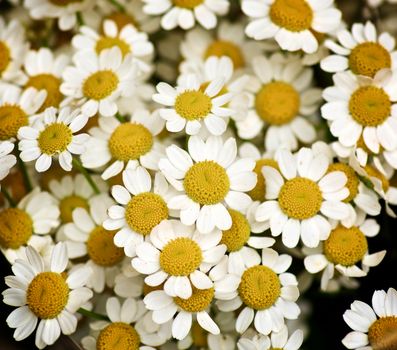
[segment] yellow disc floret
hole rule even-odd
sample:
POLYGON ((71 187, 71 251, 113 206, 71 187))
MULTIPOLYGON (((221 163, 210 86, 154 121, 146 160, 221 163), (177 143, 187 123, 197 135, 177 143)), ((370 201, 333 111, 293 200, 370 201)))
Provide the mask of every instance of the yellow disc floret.
POLYGON ((172 0, 172 1, 175 6, 187 9, 193 9, 198 6, 202 4, 205 1, 203 0, 172 0))
POLYGON ((178 114, 183 118, 190 121, 201 119, 206 117, 211 111, 212 107, 212 103, 211 99, 208 95, 201 91, 188 90, 180 94, 176 97, 175 104, 175 109, 178 114))
POLYGON ((145 193, 141 193, 133 197, 126 206, 125 215, 126 220, 131 229, 140 234, 145 236, 151 233, 152 229, 156 226, 163 220, 168 218, 168 208, 162 197, 154 193, 146 192, 145 193))
POLYGON ((235 69, 241 68, 245 66, 245 61, 244 56, 241 50, 237 45, 232 42, 224 40, 216 40, 209 45, 205 52, 204 57, 207 58, 211 56, 221 57, 226 56, 232 60, 234 68, 235 69))
POLYGON ((33 223, 31 217, 24 211, 20 209, 16 208, 7 208, 0 212, 0 246, 6 249, 10 248, 13 249, 17 249, 28 242, 33 232, 33 223))
POLYGON ((281 208, 284 213, 291 218, 302 220, 312 217, 318 213, 322 204, 322 194, 318 185, 313 181, 306 178, 293 178, 295 179, 288 180, 281 188, 278 201, 281 208))
POLYGON ((124 41, 117 37, 101 37, 97 42, 95 47, 95 51, 97 52, 98 56, 103 50, 112 48, 116 46, 119 48, 124 58, 129 52, 130 54, 130 46, 124 41))
POLYGON ((250 226, 245 216, 239 212, 235 210, 229 209, 228 211, 232 219, 232 224, 231 228, 222 232, 222 238, 220 243, 225 244, 229 252, 239 251, 243 247, 250 237, 250 226))
POLYGON ((140 346, 140 337, 134 327, 126 323, 120 322, 114 322, 105 327, 99 334, 97 339, 96 350, 138 350, 140 346))
POLYGON ((187 172, 183 184, 187 195, 194 201, 203 205, 212 205, 220 202, 224 199, 228 192, 230 187, 230 183, 229 178, 224 168, 215 162, 211 161, 204 161, 194 164, 187 172))
POLYGON ((88 210, 89 206, 87 200, 79 196, 75 195, 69 195, 71 196, 67 196, 60 200, 59 206, 60 208, 60 217, 62 222, 65 223, 72 222, 73 220, 72 214, 74 209, 79 208, 83 208, 87 210, 88 210))
POLYGON ((390 186, 389 180, 386 177, 386 176, 373 166, 369 165, 366 165, 364 168, 369 177, 374 177, 381 181, 383 191, 386 192, 387 192, 390 186))
POLYGON ((281 81, 276 81, 264 85, 257 94, 255 100, 255 108, 260 118, 271 125, 282 125, 288 123, 296 117, 299 111, 300 105, 300 97, 298 93, 292 85, 281 81))
POLYGON ((281 27, 293 32, 298 32, 310 29, 312 23, 313 17, 313 10, 305 0, 275 0, 270 8, 269 14, 272 22, 281 27))
POLYGON ((0 75, 5 71, 9 64, 11 60, 11 58, 10 51, 8 47, 4 42, 0 41, 0 75))
POLYGON ((83 86, 83 93, 85 97, 98 101, 103 99, 111 95, 117 88, 119 83, 119 79, 115 73, 110 70, 102 70, 92 74, 84 81, 83 86))
POLYGON ((44 154, 51 155, 57 154, 62 152, 66 150, 68 145, 72 142, 72 132, 70 128, 66 124, 60 123, 52 123, 47 126, 44 130, 40 132, 38 139, 38 144, 40 149, 44 154))
POLYGON ((0 107, 0 141, 8 140, 8 139, 16 137, 19 129, 23 126, 28 125, 28 118, 26 114, 19 106, 15 105, 10 105, 6 104, 0 107))
POLYGON ((269 166, 274 168, 278 170, 278 165, 276 161, 272 159, 260 159, 256 161, 256 165, 255 166, 254 171, 257 175, 257 182, 254 188, 248 192, 248 193, 253 200, 258 201, 263 201, 265 200, 266 190, 266 186, 265 179, 263 175, 262 170, 263 166, 269 166))
POLYGON ((44 102, 39 111, 40 112, 44 110, 49 107, 59 107, 60 102, 62 101, 63 97, 60 91, 61 80, 53 75, 51 74, 41 74, 30 77, 24 88, 33 87, 39 90, 46 90, 47 96, 44 102))
POLYGON ((200 266, 203 258, 200 246, 192 239, 185 237, 179 237, 168 242, 160 253, 160 265, 163 271, 173 276, 188 276, 200 266))
POLYGON ((347 178, 347 182, 345 186, 349 191, 349 196, 343 201, 347 203, 354 199, 358 193, 358 189, 359 183, 360 183, 359 178, 356 173, 352 167, 346 164, 342 163, 334 163, 330 165, 328 169, 328 173, 335 171, 339 171, 343 172, 346 176, 347 178))
POLYGON ((174 297, 174 302, 185 311, 195 313, 193 312, 198 312, 205 311, 210 305, 214 297, 214 288, 204 289, 203 290, 195 288, 196 287, 192 286, 192 296, 187 299, 183 299, 179 297, 174 297))
POLYGON ((271 307, 277 300, 281 293, 281 286, 280 281, 276 273, 266 266, 258 265, 259 266, 254 266, 246 270, 242 275, 240 284, 238 288, 239 295, 245 305, 255 310, 262 310, 271 307))
POLYGON ((57 317, 65 307, 67 303, 69 295, 69 288, 64 278, 61 274, 53 272, 44 272, 37 275, 30 283, 27 290, 26 297, 27 304, 30 310, 40 319, 51 319, 57 317))
POLYGON ((382 317, 375 321, 370 327, 368 331, 368 337, 369 343, 374 350, 397 350, 397 316, 385 316, 387 317, 382 317))
POLYGON ((323 250, 324 248, 324 253, 328 260, 335 264, 339 264, 345 266, 351 266, 362 260, 368 249, 367 239, 358 227, 344 228, 346 227, 340 225, 333 229, 328 238, 324 243, 323 250))

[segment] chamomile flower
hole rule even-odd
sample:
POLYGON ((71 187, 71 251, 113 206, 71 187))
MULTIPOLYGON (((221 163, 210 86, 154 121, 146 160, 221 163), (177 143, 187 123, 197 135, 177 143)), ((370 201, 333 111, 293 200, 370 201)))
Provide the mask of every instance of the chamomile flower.
POLYGON ((36 160, 35 165, 35 169, 39 172, 43 172, 47 170, 51 167, 53 157, 58 158, 59 164, 64 170, 69 171, 72 169, 72 154, 82 154, 85 149, 85 144, 90 136, 84 133, 74 135, 84 127, 88 119, 86 115, 80 113, 80 109, 71 110, 70 107, 65 107, 57 111, 57 109, 50 107, 45 110, 43 120, 39 120, 31 126, 25 126, 19 129, 18 133, 20 154, 21 159, 25 162, 36 160))
POLYGON ((284 50, 293 51, 302 50, 307 53, 312 53, 318 50, 318 42, 313 32, 322 33, 327 33, 332 31, 338 27, 341 21, 341 13, 338 9, 334 8, 333 0, 325 2, 320 0, 295 0, 291 1, 283 0, 243 0, 241 5, 244 13, 253 20, 246 26, 246 34, 250 37, 259 40, 268 39, 274 37, 280 47, 284 50))
POLYGON ((365 303, 357 300, 351 304, 351 308, 344 313, 343 317, 345 321, 353 330, 342 341, 343 345, 349 349, 366 349, 370 350, 381 349, 392 349, 396 346, 397 322, 397 291, 393 288, 389 288, 386 294, 384 290, 375 291, 372 298, 372 307, 365 303))
POLYGON ((194 230, 194 226, 187 226, 182 224, 176 220, 173 221, 165 220, 152 230, 150 237, 150 242, 144 242, 136 247, 136 253, 137 257, 133 259, 131 263, 134 268, 141 273, 148 275, 145 279, 145 283, 151 286, 158 286, 164 283, 164 290, 169 296, 187 299, 192 296, 192 289, 196 288, 200 290, 212 288, 213 284, 209 277, 205 274, 209 269, 220 261, 226 250, 226 246, 220 243, 222 235, 220 231, 216 230, 208 235, 204 235, 194 230))
POLYGON ((312 80, 313 72, 311 68, 304 67, 297 56, 284 57, 279 54, 274 54, 270 57, 260 56, 254 58, 252 62, 256 76, 251 79, 249 87, 253 95, 251 105, 246 118, 236 122, 239 136, 245 139, 250 139, 257 136, 266 125, 265 146, 268 151, 272 151, 283 145, 287 148, 293 150, 298 147, 298 142, 307 143, 313 142, 316 136, 315 128, 307 118, 314 114, 318 108, 321 100, 321 90, 312 87, 312 80))
POLYGON ((15 156, 13 154, 9 154, 13 151, 14 147, 14 145, 12 142, 8 141, 4 141, 0 142, 0 180, 4 179, 9 173, 11 168, 15 165, 17 160, 15 156))
POLYGON ((210 136, 205 142, 197 136, 189 138, 188 147, 189 153, 174 145, 170 146, 166 149, 167 158, 161 159, 159 163, 159 168, 178 193, 169 200, 168 205, 170 209, 180 210, 180 219, 186 226, 196 223, 198 231, 202 233, 210 233, 215 227, 221 230, 229 230, 232 225, 232 217, 226 209, 230 208, 236 210, 243 211, 247 208, 251 201, 250 197, 245 193, 253 188, 256 182, 256 174, 252 171, 255 165, 254 159, 244 158, 236 160, 237 150, 236 140, 232 137, 223 142, 221 137, 210 136))
POLYGON ((3 302, 18 308, 11 313, 6 320, 9 327, 16 328, 14 338, 19 341, 29 336, 35 329, 38 323, 35 345, 40 349, 52 344, 59 338, 60 334, 72 334, 77 328, 77 318, 74 314, 78 308, 91 298, 93 294, 90 289, 83 287, 91 272, 88 268, 81 268, 65 276, 65 271, 68 261, 66 246, 59 242, 52 251, 50 266, 46 267, 42 258, 32 247, 27 247, 26 252, 27 260, 17 259, 12 268, 16 276, 9 276, 5 278, 6 283, 9 288, 2 292, 3 302))
POLYGON ((129 122, 121 123, 115 118, 111 117, 107 118, 99 118, 97 127, 90 129, 91 137, 87 145, 86 151, 81 156, 84 167, 94 169, 106 166, 101 176, 105 180, 115 176, 122 172, 123 168, 135 168, 140 164, 147 169, 158 170, 158 162, 164 154, 164 148, 155 137, 163 130, 165 122, 159 116, 157 112, 150 113, 148 110, 137 110, 132 116, 129 122))
POLYGON ((226 107, 227 103, 231 101, 233 94, 229 92, 223 93, 224 81, 224 77, 219 77, 207 83, 205 87, 201 87, 201 82, 195 74, 189 74, 180 85, 175 88, 166 83, 162 82, 156 86, 157 93, 152 96, 154 101, 167 107, 159 110, 160 115, 166 122, 166 127, 169 132, 177 132, 185 130, 188 135, 194 135, 198 133, 204 124, 209 133, 213 135, 220 135, 225 132, 227 124, 227 118, 236 113, 231 109, 226 107))
POLYGON ((275 157, 280 170, 270 166, 263 166, 262 171, 266 181, 266 201, 259 206, 256 212, 256 221, 269 221, 272 235, 277 236, 282 234, 282 240, 284 245, 290 248, 296 247, 301 237, 303 244, 309 247, 316 247, 320 241, 327 238, 331 230, 329 219, 340 220, 346 219, 350 213, 348 205, 342 201, 350 194, 346 187, 347 177, 343 172, 337 171, 327 172, 329 165, 329 160, 323 153, 315 154, 312 149, 302 148, 293 156, 289 151, 283 150, 277 151, 275 157))
POLYGON ((292 263, 292 257, 286 254, 280 255, 274 250, 269 248, 262 249, 262 257, 258 263, 246 264, 248 265, 244 270, 239 273, 229 273, 223 278, 215 282, 215 295, 218 300, 216 304, 221 311, 233 311, 242 308, 236 320, 236 331, 241 334, 245 332, 253 321, 256 330, 262 334, 267 335, 271 332, 280 332, 284 324, 284 319, 296 319, 300 312, 298 305, 294 302, 298 299, 299 293, 296 277, 290 273, 286 273, 286 271, 292 263))
POLYGON ((116 45, 111 48, 102 50, 98 56, 95 51, 79 51, 73 57, 74 66, 67 67, 64 72, 63 77, 64 81, 61 85, 61 92, 68 97, 64 102, 64 104, 74 100, 81 104, 82 112, 90 117, 98 113, 106 117, 113 116, 118 112, 117 99, 121 96, 129 96, 134 88, 134 80, 137 72, 136 67, 132 62, 132 55, 128 53, 124 59, 122 53, 116 45))
POLYGON ((334 54, 324 58, 321 62, 321 67, 324 71, 331 72, 340 72, 348 70, 355 74, 374 77, 378 71, 387 68, 394 68, 396 64, 397 54, 395 50, 395 40, 389 33, 383 33, 378 36, 375 26, 370 21, 365 24, 357 23, 353 25, 351 32, 346 29, 343 29, 337 32, 336 37, 338 42, 330 39, 326 40, 325 44, 334 54))
POLYGON ((145 5, 144 5, 143 10, 145 13, 153 15, 162 15, 161 26, 166 30, 170 30, 179 27, 186 30, 194 27, 196 20, 206 29, 211 29, 216 27, 217 21, 217 15, 225 15, 228 11, 230 4, 228 0, 171 0, 144 0, 145 5))

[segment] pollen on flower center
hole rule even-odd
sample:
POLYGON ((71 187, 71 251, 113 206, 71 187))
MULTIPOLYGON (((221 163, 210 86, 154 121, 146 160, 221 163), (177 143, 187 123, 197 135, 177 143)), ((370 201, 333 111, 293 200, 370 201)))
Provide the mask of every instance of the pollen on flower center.
POLYGON ((381 45, 377 43, 373 42, 365 42, 356 46, 351 52, 349 56, 349 66, 353 73, 359 75, 363 75, 373 77, 380 70, 384 68, 391 68, 391 57, 389 52, 381 45))
POLYGON ((28 287, 26 295, 27 304, 31 311, 40 319, 51 319, 57 317, 65 307, 67 303, 69 295, 69 288, 61 274, 53 272, 44 272, 37 275, 31 282, 28 287))
POLYGON ((185 311, 193 313, 198 312, 205 311, 210 305, 214 297, 214 288, 204 289, 198 289, 192 286, 192 296, 187 299, 183 299, 179 297, 174 297, 174 302, 185 311))
POLYGON ((180 94, 176 97, 175 104, 175 109, 178 114, 183 118, 189 121, 197 120, 204 118, 211 112, 212 106, 212 102, 210 97, 202 91, 189 90, 180 94))
POLYGON ((238 288, 239 295, 244 304, 255 310, 262 310, 271 307, 277 300, 281 293, 281 288, 280 281, 276 273, 266 266, 258 265, 259 266, 254 266, 246 270, 242 275, 240 284, 238 288))
POLYGON ((105 19, 111 20, 116 23, 117 27, 118 27, 118 31, 121 31, 125 26, 130 24, 136 27, 137 28, 139 28, 139 25, 135 19, 131 14, 127 14, 122 12, 114 12, 107 16, 105 19))
POLYGON ((87 251, 89 256, 92 261, 98 265, 107 267, 108 266, 112 266, 117 264, 123 259, 124 255, 123 249, 118 247, 113 244, 113 239, 117 231, 109 231, 105 229, 101 226, 97 226, 90 234, 87 243, 87 251))
POLYGON ((162 197, 154 193, 147 192, 136 195, 132 198, 127 205, 125 211, 125 218, 130 228, 141 235, 145 236, 151 233, 152 229, 156 226, 163 220, 168 218, 168 208, 162 197))
POLYGON ((345 266, 351 266, 362 260, 368 249, 367 239, 360 229, 356 227, 346 228, 340 225, 333 229, 328 238, 324 243, 323 250, 324 248, 324 253, 328 260, 335 264, 339 264, 345 266))
POLYGON ((222 232, 222 238, 220 243, 225 244, 229 252, 239 251, 243 247, 250 237, 250 226, 247 220, 244 215, 239 212, 235 210, 229 209, 228 211, 232 219, 232 224, 231 228, 222 232))
POLYGON ((15 105, 11 105, 5 104, 7 105, 0 106, 0 140, 3 141, 12 138, 16 137, 19 129, 24 126, 28 125, 28 118, 26 114, 19 106, 15 105))
POLYGON ((115 73, 110 70, 103 70, 95 72, 91 75, 84 81, 83 86, 83 94, 88 98, 98 101, 104 99, 112 94, 117 88, 119 83, 119 79, 115 73))
POLYGON ((198 268, 202 261, 202 251, 198 244, 192 239, 185 237, 179 237, 168 242, 160 253, 160 265, 163 271, 173 276, 188 276, 198 268))
POLYGON ((0 246, 6 249, 10 248, 13 249, 17 249, 28 242, 33 232, 33 224, 32 220, 28 214, 24 211, 20 209, 16 208, 7 208, 0 212, 0 246))
POLYGON ((299 111, 300 105, 300 96, 294 87, 290 84, 280 81, 276 81, 264 85, 257 94, 255 100, 255 108, 260 118, 271 125, 282 125, 288 123, 296 117, 299 111))
POLYGON ((149 130, 144 126, 140 124, 130 123, 123 123, 114 130, 109 140, 109 149, 113 157, 118 160, 125 162, 136 159, 150 151, 153 145, 153 137, 149 130))
POLYGON ((205 52, 204 58, 212 56, 220 57, 225 56, 229 57, 232 61, 235 69, 237 69, 245 66, 245 61, 244 56, 241 50, 237 45, 232 42, 224 40, 216 40, 209 45, 205 52))
POLYGON ((99 334, 97 339, 96 350, 138 350, 140 345, 140 337, 134 327, 126 323, 122 322, 114 322, 105 327, 99 334))
POLYGON ((351 96, 349 102, 349 110, 354 120, 364 126, 377 126, 381 124, 390 116, 391 110, 391 102, 389 96, 385 93, 383 89, 373 86, 365 86, 357 89, 351 96))
POLYGON ((368 331, 368 339, 372 349, 377 350, 397 350, 397 316, 386 316, 378 319, 371 325, 368 331))
POLYGON ((318 185, 314 182, 306 178, 294 178, 287 181, 281 188, 278 200, 282 211, 288 216, 295 219, 303 220, 312 217, 318 213, 322 204, 322 194, 318 185))
POLYGON ((254 171, 257 175, 257 182, 254 188, 248 192, 251 198, 255 201, 263 201, 265 200, 266 190, 266 186, 265 179, 262 173, 262 170, 263 166, 269 166, 274 168, 278 170, 278 165, 276 161, 272 159, 260 159, 256 161, 256 165, 255 166, 254 171))
POLYGON ((198 6, 202 4, 205 1, 203 0, 172 0, 173 4, 178 7, 186 8, 187 9, 193 9, 198 6))
POLYGON ((63 6, 61 7, 67 6, 71 4, 78 3, 82 2, 84 0, 50 0, 48 1, 54 5, 59 6, 63 6))
POLYGON ((269 13, 271 20, 277 25, 290 31, 294 32, 298 32, 306 30, 310 28, 312 23, 313 17, 313 10, 305 0, 275 0, 273 4, 271 5, 269 13))
POLYGON ((95 48, 96 51, 98 55, 103 51, 103 50, 112 48, 116 46, 119 48, 123 56, 123 57, 129 53, 130 53, 130 46, 124 41, 116 37, 101 37, 97 42, 95 48))
POLYGON ((40 112, 44 110, 49 107, 58 107, 63 97, 60 91, 61 80, 55 76, 51 74, 39 74, 29 78, 28 82, 26 83, 25 88, 32 87, 36 88, 38 90, 46 90, 47 96, 41 108, 40 107, 40 112))
POLYGON ((346 199, 342 200, 347 203, 354 199, 358 193, 358 187, 360 182, 358 177, 356 173, 352 167, 346 164, 342 163, 334 163, 330 165, 328 169, 328 173, 335 171, 339 171, 343 172, 346 176, 347 178, 347 182, 345 186, 349 191, 349 195, 346 199))
POLYGON ((79 208, 83 208, 87 210, 88 210, 89 206, 87 200, 79 196, 75 195, 71 195, 61 199, 59 204, 60 210, 60 217, 62 222, 65 223, 72 222, 73 220, 72 214, 74 209, 79 208))
POLYGON ((66 124, 62 123, 53 123, 48 125, 44 130, 40 132, 38 139, 38 144, 41 151, 45 154, 51 155, 55 154, 60 153, 66 150, 68 145, 72 142, 72 132, 70 128, 66 124))
POLYGON ((0 42, 0 74, 4 71, 5 71, 9 64, 11 60, 11 57, 9 49, 5 43, 1 41, 0 42))
POLYGON ((212 205, 220 202, 224 199, 228 192, 230 187, 230 183, 229 178, 224 168, 218 164, 212 161, 204 161, 194 164, 187 172, 183 184, 187 195, 194 201, 203 205, 212 205))

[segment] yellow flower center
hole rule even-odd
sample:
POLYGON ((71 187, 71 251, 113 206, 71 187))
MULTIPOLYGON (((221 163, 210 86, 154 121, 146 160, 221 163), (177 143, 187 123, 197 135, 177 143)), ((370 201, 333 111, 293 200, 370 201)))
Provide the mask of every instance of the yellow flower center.
POLYGON ((277 274, 272 270, 266 266, 258 265, 259 266, 254 266, 248 269, 243 273, 240 284, 238 288, 239 295, 245 305, 255 310, 262 310, 271 307, 277 300, 281 293, 281 285, 277 274))
POLYGON ((41 151, 45 154, 52 155, 60 153, 66 150, 68 145, 72 142, 72 132, 70 128, 66 124, 60 123, 53 123, 48 125, 44 130, 40 132, 38 139, 38 144, 41 151))
POLYGON ((388 180, 385 175, 371 165, 366 165, 364 168, 367 173, 370 177, 374 177, 378 179, 382 182, 382 187, 384 192, 387 192, 390 186, 390 184, 388 180))
POLYGON ((26 295, 27 304, 30 310, 40 319, 51 319, 57 317, 66 306, 69 296, 69 287, 62 275, 54 272, 44 272, 37 275, 31 282, 28 287, 26 295))
POLYGON ((209 346, 208 345, 207 336, 208 338, 208 332, 203 329, 196 320, 192 324, 191 331, 191 335, 193 343, 194 346, 198 348, 205 347, 209 346))
POLYGON ((212 288, 200 290, 192 286, 192 296, 187 299, 183 299, 179 297, 174 297, 174 302, 185 311, 193 313, 198 312, 205 311, 210 305, 214 297, 214 289, 212 288))
POLYGON ((50 3, 56 6, 64 7, 75 3, 79 3, 85 1, 83 0, 49 0, 50 3))
POLYGON ((124 58, 129 52, 130 54, 130 46, 124 41, 119 38, 115 37, 116 38, 108 37, 102 37, 97 41, 95 49, 98 55, 103 51, 103 50, 112 48, 116 46, 119 48, 124 58))
POLYGON ((112 94, 117 88, 119 84, 119 79, 115 73, 110 70, 103 70, 95 72, 91 75, 84 81, 83 86, 83 93, 85 97, 98 101, 104 99, 112 94))
POLYGON ((11 57, 10 52, 7 45, 2 41, 0 41, 0 75, 5 71, 9 64, 11 60, 11 57))
POLYGON ((60 216, 62 223, 66 223, 74 221, 73 220, 72 214, 74 209, 79 208, 83 208, 87 210, 88 210, 89 206, 87 200, 79 196, 75 195, 70 195, 61 199, 59 204, 60 210, 60 216))
POLYGON ((44 111, 47 107, 58 107, 63 98, 63 96, 60 91, 60 87, 61 81, 60 79, 51 74, 39 74, 29 78, 28 82, 26 83, 25 88, 32 87, 36 88, 38 90, 46 90, 47 96, 44 102, 39 111, 40 112, 44 111))
POLYGON ((19 106, 15 105, 10 105, 4 104, 6 105, 0 106, 0 140, 3 141, 12 138, 16 137, 19 129, 23 126, 28 125, 28 118, 26 114, 19 106))
POLYGON ((274 168, 277 170, 279 169, 278 165, 276 161, 272 159, 260 159, 256 161, 256 165, 254 169, 254 171, 257 175, 257 182, 254 188, 248 192, 251 198, 255 201, 263 201, 265 200, 266 190, 266 186, 265 179, 262 173, 262 170, 263 166, 269 166, 274 168))
POLYGON ((96 350, 138 350, 140 346, 140 337, 135 328, 130 325, 123 322, 114 322, 105 327, 99 334, 97 339, 96 350))
POLYGON ((127 205, 125 211, 125 218, 130 228, 141 235, 145 236, 151 233, 152 229, 156 226, 163 220, 168 218, 168 208, 162 197, 154 193, 147 192, 136 195, 132 198, 127 205))
POLYGON ((8 208, 0 212, 0 246, 7 249, 9 248, 13 249, 17 249, 28 242, 33 232, 33 222, 30 216, 24 211, 20 209, 16 208, 8 208))
POLYGON ((326 241, 324 241, 324 253, 328 260, 335 264, 339 264, 345 266, 351 266, 362 260, 368 249, 367 239, 360 229, 356 227, 346 228, 340 225, 331 231, 330 235, 326 241))
POLYGON ((144 126, 140 124, 130 123, 123 123, 114 130, 109 140, 109 149, 113 157, 121 161, 128 162, 126 161, 137 159, 150 151, 153 145, 153 137, 150 131, 144 126))
POLYGON ((354 120, 358 123, 364 126, 377 126, 383 123, 391 114, 391 102, 389 96, 380 88, 372 86, 365 86, 357 89, 351 96, 349 102, 349 110, 354 120))
POLYGON ((194 164, 187 172, 183 184, 187 195, 194 201, 203 205, 212 205, 220 202, 224 199, 228 192, 230 187, 230 183, 229 178, 224 168, 215 162, 211 161, 204 161, 194 164))
POLYGON ((216 40, 210 44, 206 50, 204 57, 207 58, 211 56, 221 57, 225 56, 229 57, 232 61, 235 69, 237 69, 245 66, 245 61, 244 56, 241 50, 237 45, 232 42, 224 40, 216 40))
POLYGON ((272 21, 273 22, 280 27, 281 27, 293 32, 298 32, 310 29, 312 23, 313 17, 313 10, 305 0, 275 0, 275 2, 271 5, 269 14, 272 21))
POLYGON ((137 28, 139 27, 138 23, 132 15, 121 12, 114 12, 106 17, 105 19, 107 19, 111 20, 116 23, 117 27, 118 27, 118 31, 121 31, 125 26, 130 24, 137 28))
POLYGON ((388 316, 386 317, 382 317, 376 320, 370 327, 368 331, 368 339, 372 349, 377 350, 397 350, 397 316, 388 316))
POLYGON ((343 201, 347 203, 354 199, 358 193, 358 189, 359 183, 360 183, 359 178, 356 173, 352 167, 346 164, 342 163, 334 163, 330 165, 328 169, 328 173, 335 171, 339 171, 343 172, 346 176, 347 178, 347 182, 345 186, 349 191, 349 196, 343 201))
POLYGON ((201 119, 206 117, 210 112, 212 108, 212 103, 211 98, 202 91, 189 90, 180 94, 176 97, 175 104, 175 109, 178 114, 183 118, 189 121, 201 119))
POLYGON ((363 42, 365 43, 358 44, 351 52, 349 56, 349 66, 353 73, 359 75, 363 75, 373 77, 380 70, 384 68, 391 68, 391 57, 389 52, 381 45, 377 43, 373 42, 363 42))
POLYGON ((255 100, 255 108, 260 118, 269 124, 274 125, 282 125, 288 123, 296 117, 299 111, 300 105, 300 98, 299 94, 291 84, 279 81, 275 81, 264 85, 257 94, 255 100))
POLYGON ((109 231, 105 229, 101 226, 97 226, 90 234, 87 243, 87 251, 90 258, 93 262, 100 266, 108 267, 109 266, 113 266, 119 263, 123 259, 124 255, 123 249, 115 246, 113 242, 113 239, 117 231, 109 231))
POLYGON ((228 252, 238 251, 243 247, 250 237, 250 226, 245 216, 239 212, 235 210, 229 209, 228 211, 231 216, 232 220, 232 224, 231 228, 222 232, 222 238, 220 243, 226 244, 228 252))
POLYGON ((160 265, 163 271, 172 276, 187 276, 198 269, 202 261, 202 252, 200 246, 192 239, 185 237, 179 237, 168 242, 161 252, 160 255, 160 265))
POLYGON ((177 7, 180 7, 188 9, 193 9, 198 6, 202 4, 205 1, 203 0, 172 0, 173 4, 177 7))
POLYGON ((288 180, 281 188, 279 195, 279 204, 283 212, 289 217, 301 220, 307 219, 316 215, 320 210, 322 203, 322 194, 318 185, 314 182, 306 178, 293 178, 295 179, 288 180))

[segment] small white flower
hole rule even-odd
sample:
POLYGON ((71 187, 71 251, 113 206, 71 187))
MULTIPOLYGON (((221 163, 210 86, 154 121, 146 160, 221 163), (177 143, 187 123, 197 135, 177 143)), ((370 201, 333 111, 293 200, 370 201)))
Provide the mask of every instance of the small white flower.
POLYGON ((3 141, 1 142, 0 143, 0 180, 4 179, 9 173, 12 167, 16 164, 17 159, 13 154, 9 154, 13 151, 15 145, 11 142, 7 141, 3 141))

